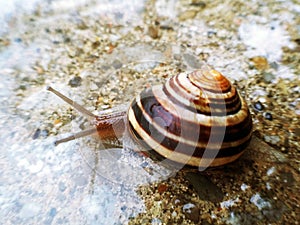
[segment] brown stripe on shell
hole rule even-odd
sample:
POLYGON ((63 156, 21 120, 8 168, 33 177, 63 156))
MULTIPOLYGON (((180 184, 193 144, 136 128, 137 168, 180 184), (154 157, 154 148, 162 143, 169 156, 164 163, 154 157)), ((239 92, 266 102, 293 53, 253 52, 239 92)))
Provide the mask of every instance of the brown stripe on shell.
MULTIPOLYGON (((189 92, 196 96, 201 95, 202 91, 199 91, 199 89, 201 90, 204 88, 200 88, 196 85, 192 83, 189 77, 189 74, 183 73, 181 73, 173 77, 180 86, 187 90, 191 91, 189 92)), ((205 93, 205 97, 210 98, 220 99, 221 98, 228 99, 236 94, 229 91, 225 92, 214 92, 208 91, 206 92, 205 93)), ((230 90, 229 88, 228 90, 230 90)))
POLYGON ((192 165, 190 166, 205 167, 211 166, 210 167, 220 166, 234 161, 242 155, 243 151, 232 156, 227 157, 211 158, 201 158, 193 156, 190 154, 184 154, 165 147, 161 145, 151 138, 143 129, 139 129, 139 125, 134 115, 133 109, 129 107, 128 116, 130 126, 130 130, 131 134, 137 139, 139 144, 146 146, 148 146, 161 156, 170 160, 178 163, 192 165))
POLYGON ((223 116, 229 114, 233 114, 237 112, 240 108, 240 100, 235 88, 231 87, 230 91, 226 93, 214 93, 204 89, 200 89, 192 84, 188 79, 187 74, 180 74, 167 81, 163 88, 164 90, 171 99, 179 104, 181 104, 188 109, 194 111, 195 108, 199 114, 200 113, 207 115, 216 115, 223 116))
MULTIPOLYGON (((239 142, 249 138, 249 133, 251 133, 251 119, 249 116, 239 124, 232 126, 215 126, 211 131, 212 127, 208 126, 203 126, 200 124, 182 120, 181 117, 165 110, 162 105, 158 102, 151 91, 152 90, 149 90, 142 92, 141 97, 136 99, 131 105, 132 108, 135 113, 136 120, 145 131, 145 132, 154 137, 155 137, 156 141, 162 141, 166 137, 170 140, 164 142, 167 143, 171 146, 173 142, 179 143, 179 139, 186 142, 190 145, 197 146, 201 148, 205 148, 207 143, 211 137, 211 132, 213 132, 213 136, 216 141, 210 140, 212 145, 218 144, 223 142, 223 148, 234 147, 240 144, 239 142)), ((218 148, 218 146, 212 146, 212 148, 218 148)))
POLYGON ((192 123, 196 123, 204 127, 233 126, 240 124, 240 122, 245 120, 249 115, 248 107, 243 99, 241 102, 241 109, 235 114, 222 117, 220 116, 213 116, 215 115, 210 116, 199 113, 196 113, 192 111, 187 110, 183 107, 172 102, 167 100, 169 97, 164 92, 161 87, 155 85, 152 89, 152 93, 148 94, 149 96, 153 95, 156 99, 160 105, 162 105, 165 110, 174 115, 181 118, 181 120, 188 121, 192 124, 192 123))
POLYGON ((170 88, 167 88, 168 85, 163 86, 163 89, 166 94, 166 95, 170 96, 170 100, 171 100, 185 107, 189 110, 193 111, 197 110, 197 113, 201 113, 207 115, 224 116, 232 114, 234 114, 240 110, 241 104, 238 95, 236 95, 231 99, 220 100, 218 99, 208 99, 203 97, 199 97, 192 99, 188 100, 189 96, 182 96, 186 98, 186 100, 190 101, 190 105, 184 105, 184 103, 177 99, 173 92, 175 92, 179 93, 178 87, 173 86, 173 83, 170 82, 170 88))
MULTIPOLYGON (((161 124, 157 124, 160 128, 169 132, 175 135, 180 136, 183 129, 187 135, 186 139, 189 139, 193 141, 203 142, 207 142, 211 134, 211 126, 205 124, 197 123, 194 121, 187 121, 182 118, 182 114, 175 114, 176 110, 171 111, 166 110, 159 102, 155 97, 151 89, 147 90, 142 92, 139 98, 141 104, 139 107, 137 101, 133 102, 131 106, 137 114, 137 119, 142 127, 147 127, 152 124, 154 126, 157 121, 151 121, 152 118, 161 118, 161 124), (195 138, 192 134, 196 131, 199 133, 199 137, 195 138), (147 114, 148 116, 148 120, 144 119, 147 114), (142 114, 147 113, 144 115, 142 114)), ((239 123, 235 124, 227 124, 225 133, 225 123, 214 126, 214 136, 220 138, 224 138, 224 142, 230 142, 241 139, 248 135, 251 130, 251 119, 249 114, 239 123)), ((151 130, 158 129, 157 127, 151 127, 151 130)))
MULTIPOLYGON (((211 149, 207 146, 206 148, 202 148, 195 146, 193 146, 173 140, 165 137, 161 134, 158 135, 161 135, 158 139, 163 141, 157 141, 157 134, 153 133, 151 133, 151 135, 144 130, 147 134, 149 138, 150 138, 155 142, 157 146, 161 146, 171 151, 175 151, 184 155, 191 156, 199 158, 203 157, 204 153, 206 153, 206 158, 213 158, 211 159, 218 158, 231 157, 242 152, 249 143, 251 139, 251 135, 250 134, 246 137, 244 141, 239 144, 238 146, 232 147, 223 148, 222 144, 220 149, 211 149)), ((138 139, 140 144, 147 147, 151 147, 152 146, 148 146, 147 142, 142 139, 138 131, 133 129, 133 128, 132 124, 129 124, 134 135, 136 139, 138 139)))
POLYGON ((200 89, 204 89, 211 92, 218 93, 223 93, 227 92, 231 89, 231 85, 230 83, 222 74, 215 70, 197 70, 187 75, 188 76, 190 81, 196 86, 200 89))

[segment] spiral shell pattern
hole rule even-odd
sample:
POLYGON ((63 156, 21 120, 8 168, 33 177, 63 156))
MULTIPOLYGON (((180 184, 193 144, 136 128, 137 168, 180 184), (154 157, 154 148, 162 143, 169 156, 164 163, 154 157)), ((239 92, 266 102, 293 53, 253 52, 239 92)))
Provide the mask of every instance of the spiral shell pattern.
POLYGON ((231 84, 222 74, 215 70, 197 70, 191 73, 181 73, 168 80, 164 85, 156 86, 146 89, 132 101, 128 111, 128 121, 129 129, 136 141, 154 151, 163 157, 182 164, 186 164, 199 167, 220 166, 235 160, 241 155, 251 139, 252 129, 252 120, 247 105, 235 88, 231 84))

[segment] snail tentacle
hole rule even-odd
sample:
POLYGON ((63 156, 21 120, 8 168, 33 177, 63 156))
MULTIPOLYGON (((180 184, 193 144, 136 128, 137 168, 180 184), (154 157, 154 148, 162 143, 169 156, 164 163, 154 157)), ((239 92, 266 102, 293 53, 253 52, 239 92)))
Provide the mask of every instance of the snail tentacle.
POLYGON ((65 138, 60 139, 55 141, 56 146, 59 144, 80 138, 86 136, 96 133, 103 139, 115 137, 120 137, 125 129, 125 124, 124 120, 126 112, 125 110, 113 112, 107 115, 102 115, 98 116, 93 114, 82 106, 66 96, 60 92, 49 86, 48 85, 47 90, 53 93, 63 100, 69 104, 81 113, 86 116, 91 117, 94 119, 93 123, 94 127, 86 129, 87 130, 80 131, 65 138))

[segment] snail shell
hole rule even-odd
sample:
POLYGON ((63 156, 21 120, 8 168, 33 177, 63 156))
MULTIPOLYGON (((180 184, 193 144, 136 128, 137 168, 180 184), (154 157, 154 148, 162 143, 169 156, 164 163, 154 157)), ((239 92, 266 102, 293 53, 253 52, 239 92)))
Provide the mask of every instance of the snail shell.
POLYGON ((198 70, 191 73, 181 73, 171 78, 163 85, 157 86, 144 90, 132 101, 127 114, 129 131, 137 142, 153 150, 163 157, 179 163, 201 167, 216 166, 220 166, 233 161, 240 157, 251 139, 252 129, 252 120, 247 105, 235 88, 231 84, 222 74, 215 70, 198 70))

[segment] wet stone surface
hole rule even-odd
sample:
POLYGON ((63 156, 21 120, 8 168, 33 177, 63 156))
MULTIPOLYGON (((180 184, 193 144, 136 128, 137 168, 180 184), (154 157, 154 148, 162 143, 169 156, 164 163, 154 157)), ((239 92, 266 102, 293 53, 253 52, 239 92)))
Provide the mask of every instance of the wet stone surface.
POLYGON ((23 5, 17 1, 9 1, 0 15, 0 118, 1 140, 0 155, 0 224, 209 224, 299 224, 300 218, 300 104, 300 42, 300 5, 295 1, 265 1, 263 5, 255 1, 168 1, 160 0, 138 1, 77 1, 73 3, 66 0, 42 1, 34 0, 23 5), (244 155, 235 162, 220 168, 207 169, 201 172, 194 168, 185 167, 179 170, 168 164, 158 162, 140 153, 123 147, 127 140, 121 138, 105 141, 92 136, 55 146, 53 141, 91 126, 90 121, 46 90, 46 86, 52 86, 96 114, 105 114, 126 109, 132 98, 143 89, 163 82, 168 78, 182 71, 191 71, 206 65, 212 66, 230 79, 248 103, 254 124, 253 138, 244 155))

